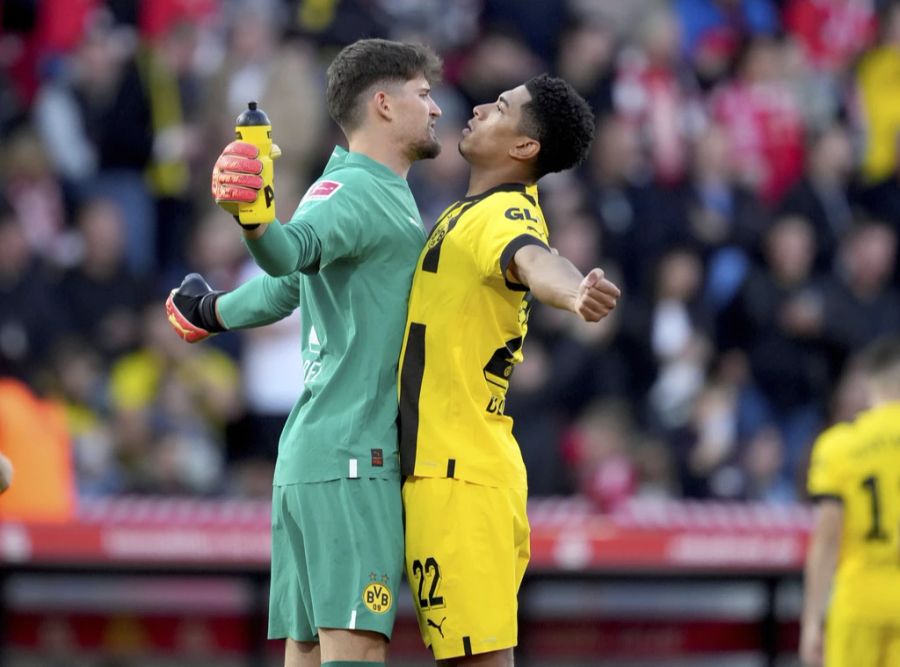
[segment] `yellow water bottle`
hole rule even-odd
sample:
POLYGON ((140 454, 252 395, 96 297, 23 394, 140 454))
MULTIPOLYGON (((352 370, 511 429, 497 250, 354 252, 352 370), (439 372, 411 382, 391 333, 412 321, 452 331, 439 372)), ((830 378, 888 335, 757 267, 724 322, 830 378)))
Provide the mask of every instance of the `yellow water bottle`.
POLYGON ((261 175, 263 184, 254 203, 238 203, 238 217, 241 224, 271 223, 275 220, 274 177, 273 160, 280 156, 280 149, 272 143, 270 120, 264 111, 259 109, 256 101, 250 101, 247 109, 236 119, 236 139, 255 145, 259 151, 258 158, 263 164, 261 175))

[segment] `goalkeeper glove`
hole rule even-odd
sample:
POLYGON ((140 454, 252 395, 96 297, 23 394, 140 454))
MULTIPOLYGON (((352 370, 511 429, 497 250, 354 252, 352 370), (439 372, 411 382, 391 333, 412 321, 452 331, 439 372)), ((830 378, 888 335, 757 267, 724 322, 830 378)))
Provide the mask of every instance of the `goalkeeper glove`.
POLYGON ((218 297, 226 292, 213 290, 198 273, 190 273, 183 280, 180 287, 171 291, 166 302, 166 309, 168 320, 179 336, 189 343, 199 342, 214 334, 227 330, 220 323, 216 315, 215 305, 218 297))
MULTIPOLYGON (((263 161, 259 157, 259 148, 254 144, 243 141, 232 141, 221 153, 214 166, 212 174, 211 191, 217 205, 232 215, 242 227, 249 230, 258 227, 258 223, 250 224, 241 224, 239 217, 239 204, 254 204, 259 191, 267 187, 271 190, 273 173, 271 169, 264 171, 263 161)), ((271 148, 270 155, 273 160, 281 155, 280 148, 273 144, 271 148)))

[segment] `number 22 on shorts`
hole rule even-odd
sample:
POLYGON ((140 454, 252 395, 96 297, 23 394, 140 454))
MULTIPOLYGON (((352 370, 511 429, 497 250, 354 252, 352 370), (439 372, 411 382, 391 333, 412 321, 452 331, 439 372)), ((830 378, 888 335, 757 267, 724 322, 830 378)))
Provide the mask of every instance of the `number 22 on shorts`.
POLYGON ((417 598, 420 609, 439 609, 445 606, 443 597, 438 595, 441 577, 440 568, 435 558, 430 556, 425 559, 424 563, 418 559, 413 561, 411 568, 412 573, 418 581, 417 598))

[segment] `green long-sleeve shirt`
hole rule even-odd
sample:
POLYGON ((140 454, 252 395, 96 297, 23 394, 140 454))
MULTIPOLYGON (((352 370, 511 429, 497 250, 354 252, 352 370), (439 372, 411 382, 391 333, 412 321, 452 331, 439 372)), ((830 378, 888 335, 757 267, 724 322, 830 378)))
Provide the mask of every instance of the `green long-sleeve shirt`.
POLYGON ((218 299, 217 308, 224 325, 230 329, 263 325, 283 318, 299 306, 304 314, 301 347, 304 369, 304 388, 282 432, 275 474, 275 485, 353 477, 399 477, 396 382, 397 368, 413 271, 426 234, 407 182, 384 165, 337 146, 321 178, 307 192, 288 225, 273 224, 260 239, 246 243, 258 264, 267 272, 218 299))

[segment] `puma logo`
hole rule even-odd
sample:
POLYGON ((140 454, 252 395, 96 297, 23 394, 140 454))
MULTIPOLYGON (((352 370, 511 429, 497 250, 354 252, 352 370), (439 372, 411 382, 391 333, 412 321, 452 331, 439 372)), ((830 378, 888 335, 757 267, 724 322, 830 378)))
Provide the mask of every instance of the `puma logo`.
POLYGON ((439 625, 430 619, 426 619, 427 626, 433 627, 438 630, 443 640, 444 636, 442 629, 442 626, 445 621, 447 617, 443 617, 439 625))

